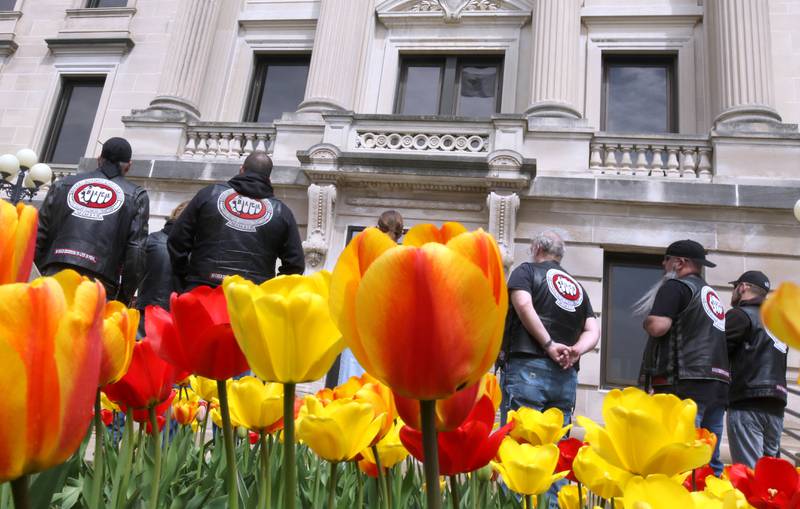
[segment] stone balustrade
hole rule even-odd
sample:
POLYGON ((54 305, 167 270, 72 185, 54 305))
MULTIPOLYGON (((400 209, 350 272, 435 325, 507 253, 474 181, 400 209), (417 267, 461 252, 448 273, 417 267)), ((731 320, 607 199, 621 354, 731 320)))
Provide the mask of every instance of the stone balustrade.
POLYGON ((438 133, 400 132, 380 130, 359 131, 357 131, 356 148, 370 150, 418 151, 439 152, 487 153, 489 149, 489 135, 477 133, 438 133))
POLYGON ((667 134, 658 136, 614 136, 602 135, 593 137, 590 147, 589 170, 596 175, 629 176, 647 178, 678 178, 702 181, 710 181, 713 174, 712 159, 712 148, 707 138, 667 134))
POLYGON ((231 123, 205 122, 203 123, 190 123, 187 128, 185 146, 181 158, 185 159, 206 160, 231 160, 238 161, 246 157, 254 151, 259 150, 271 153, 276 130, 270 125, 251 123, 231 123))

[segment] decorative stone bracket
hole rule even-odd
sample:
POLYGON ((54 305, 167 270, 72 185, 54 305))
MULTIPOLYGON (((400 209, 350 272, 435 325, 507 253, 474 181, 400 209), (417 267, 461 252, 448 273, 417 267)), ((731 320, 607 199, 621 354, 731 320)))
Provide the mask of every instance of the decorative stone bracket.
POLYGON ((514 235, 516 228, 516 214, 520 204, 519 196, 515 193, 505 195, 501 195, 494 192, 490 192, 487 198, 487 205, 489 209, 489 220, 488 229, 489 233, 493 235, 499 246, 503 264, 506 271, 509 270, 514 261, 514 235))
POLYGON ((308 219, 307 238, 302 244, 306 262, 306 273, 316 272, 322 268, 328 251, 333 227, 334 213, 334 205, 336 198, 336 187, 332 185, 324 185, 310 184, 308 190, 308 219))

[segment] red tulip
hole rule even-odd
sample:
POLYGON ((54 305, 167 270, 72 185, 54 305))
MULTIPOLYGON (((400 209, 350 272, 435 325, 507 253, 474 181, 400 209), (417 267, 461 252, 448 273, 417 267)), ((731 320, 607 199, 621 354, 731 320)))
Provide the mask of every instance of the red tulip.
POLYGON ((150 340, 146 338, 136 343, 128 372, 116 383, 108 385, 104 390, 110 400, 135 410, 146 409, 159 405, 171 396, 173 385, 180 374, 180 370, 167 362, 157 355, 150 340))
POLYGON ((708 464, 696 469, 689 474, 683 482, 683 486, 690 491, 704 491, 706 487, 706 478, 709 476, 716 476, 714 471, 708 464), (694 483, 694 490, 693 487, 693 481, 694 483), (692 480, 694 475, 694 481, 692 480))
POLYGON ((572 468, 573 462, 578 451, 583 445, 588 445, 580 440, 573 438, 568 438, 557 443, 560 453, 558 462, 554 472, 570 471, 569 472, 566 478, 574 482, 579 482, 575 477, 572 468))
MULTIPOLYGON (((165 416, 161 415, 157 415, 156 418, 159 432, 163 431, 164 426, 166 422, 165 416)), ((145 424, 145 433, 152 436, 152 423, 148 420, 145 424)))
MULTIPOLYGON (((156 416, 164 416, 168 408, 170 407, 175 396, 176 392, 173 390, 167 399, 155 406, 155 412, 156 416)), ((132 417, 135 422, 144 423, 149 423, 149 409, 137 409, 132 411, 132 417)), ((127 410, 124 404, 120 404, 121 408, 124 413, 127 410)))
POLYGON ((114 417, 114 413, 112 410, 106 409, 101 409, 101 417, 102 421, 105 426, 110 426, 113 422, 114 417))
MULTIPOLYGON (((491 399, 483 396, 477 403, 467 418, 459 427, 452 431, 438 433, 439 475, 452 475, 474 471, 488 464, 496 455, 502 441, 514 424, 510 423, 492 433, 495 412, 491 399)), ((422 438, 422 433, 408 426, 404 426, 400 432, 400 438, 403 444, 413 456, 419 460, 424 461, 422 438)))
MULTIPOLYGON (((453 430, 463 423, 474 407, 480 394, 481 384, 477 383, 455 393, 447 398, 436 401, 436 429, 441 432, 453 430)), ((419 400, 405 398, 394 392, 395 405, 398 413, 405 424, 416 430, 421 430, 420 409, 419 400)))
POLYGON ((772 509, 797 508, 800 501, 800 478, 794 467, 786 460, 770 457, 763 457, 756 463, 754 471, 749 469, 743 465, 733 465, 727 469, 729 479, 734 486, 744 494, 750 504, 757 509, 772 509))
POLYGON ((147 306, 145 324, 148 337, 152 338, 156 350, 161 357, 184 370, 215 380, 223 380, 244 372, 249 369, 248 363, 237 342, 232 330, 222 287, 213 288, 202 286, 182 294, 173 293, 170 300, 170 312, 155 306, 147 306))

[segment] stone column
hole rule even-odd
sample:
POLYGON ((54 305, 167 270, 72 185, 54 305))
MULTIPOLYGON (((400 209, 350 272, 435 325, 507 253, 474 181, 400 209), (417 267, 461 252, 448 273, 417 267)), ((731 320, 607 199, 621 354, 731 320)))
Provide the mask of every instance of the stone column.
POLYGON ((515 193, 504 195, 498 194, 493 191, 487 196, 487 205, 489 209, 489 217, 488 232, 493 235, 499 247, 504 267, 507 272, 513 264, 514 260, 514 238, 516 227, 516 216, 520 203, 519 196, 515 193))
POLYGON ((768 0, 705 0, 705 14, 713 74, 713 89, 718 96, 716 101, 717 113, 715 124, 726 122, 780 122, 781 118, 774 107, 771 58, 769 12, 768 0))
POLYGON ((178 19, 173 30, 168 49, 168 53, 159 84, 156 97, 151 103, 151 108, 176 110, 187 113, 195 118, 200 116, 198 105, 202 90, 203 79, 208 66, 221 0, 180 0, 178 8, 178 19))
POLYGON ((353 110, 361 83, 360 72, 367 51, 368 39, 374 29, 375 10, 374 6, 375 0, 321 0, 304 100, 298 111, 353 110))
POLYGON ((532 23, 532 37, 533 54, 531 82, 531 101, 526 114, 530 117, 558 117, 570 119, 578 119, 582 117, 578 103, 578 86, 580 78, 580 61, 579 61, 581 0, 536 0, 532 23))

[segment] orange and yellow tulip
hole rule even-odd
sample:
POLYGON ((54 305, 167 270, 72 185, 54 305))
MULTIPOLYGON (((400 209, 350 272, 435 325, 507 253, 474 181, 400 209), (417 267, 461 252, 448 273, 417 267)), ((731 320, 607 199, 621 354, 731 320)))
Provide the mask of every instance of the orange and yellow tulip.
POLYGON ((117 381, 126 373, 131 362, 139 320, 139 310, 129 309, 119 301, 111 301, 106 304, 104 314, 100 379, 100 387, 117 381))
POLYGON ((28 282, 34 257, 38 218, 38 211, 33 207, 19 203, 15 206, 4 200, 0 200, 0 284, 7 284, 17 282, 28 282))
POLYGON ((800 286, 790 282, 783 282, 777 290, 768 296, 761 307, 761 315, 763 323, 770 332, 781 341, 796 349, 800 349, 800 286))
POLYGON ((183 425, 189 425, 193 423, 199 411, 200 405, 200 399, 198 395, 192 391, 188 390, 179 390, 172 402, 172 413, 177 423, 183 425))
POLYGON ((478 382, 497 358, 508 304, 508 298, 502 262, 496 241, 484 231, 467 232, 460 224, 448 223, 439 229, 432 225, 417 225, 407 233, 400 247, 377 228, 368 228, 351 241, 340 257, 333 273, 330 294, 331 313, 356 358, 366 371, 404 397, 421 400, 441 399, 478 382))
POLYGON ((247 376, 237 380, 233 380, 228 383, 228 392, 231 420, 257 433, 272 433, 282 427, 283 419, 283 385, 275 383, 266 383, 252 376, 247 376))
POLYGON ((60 464, 73 454, 85 436, 93 415, 93 409, 100 371, 100 346, 106 292, 100 283, 88 281, 69 269, 52 277, 40 278, 30 283, 0 285, 0 387, 7 388, 0 409, 0 482, 7 481, 60 464))
MULTIPOLYGON (((459 427, 466 419, 480 398, 481 392, 481 384, 474 384, 455 393, 446 398, 437 400, 435 404, 435 427, 439 432, 451 431, 459 427)), ((398 414, 410 428, 421 430, 420 405, 419 400, 405 398, 395 393, 395 401, 398 414)))

